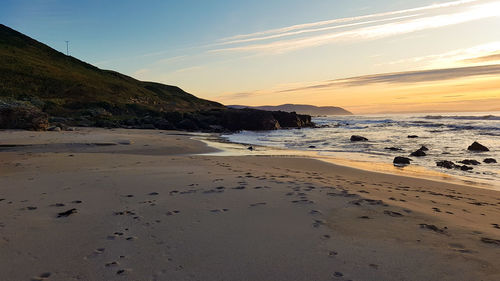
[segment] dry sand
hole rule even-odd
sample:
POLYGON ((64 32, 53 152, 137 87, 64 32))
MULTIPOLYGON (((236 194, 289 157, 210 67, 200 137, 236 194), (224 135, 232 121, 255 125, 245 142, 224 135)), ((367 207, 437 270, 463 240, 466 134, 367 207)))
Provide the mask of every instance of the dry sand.
POLYGON ((82 129, 71 132, 0 131, 0 280, 309 280, 500 280, 500 192, 427 180, 369 172, 304 158, 246 156, 224 157, 197 154, 214 150, 180 132, 124 130, 82 129), (26 145, 9 147, 5 144, 26 145))

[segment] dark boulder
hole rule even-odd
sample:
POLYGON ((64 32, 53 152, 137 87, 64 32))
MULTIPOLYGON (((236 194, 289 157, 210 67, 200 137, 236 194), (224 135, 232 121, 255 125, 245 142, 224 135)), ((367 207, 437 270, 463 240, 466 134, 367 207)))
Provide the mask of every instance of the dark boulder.
POLYGON ((487 158, 482 161, 487 164, 497 163, 497 161, 495 159, 491 158, 487 158))
POLYGON ((460 161, 459 162, 459 163, 467 165, 478 165, 481 163, 475 160, 467 159, 464 160, 460 161))
POLYGON ((418 150, 426 151, 429 151, 429 149, 425 146, 420 146, 422 147, 418 150))
POLYGON ((457 168, 457 165, 451 161, 445 160, 436 162, 437 167, 442 167, 448 169, 453 169, 457 168))
POLYGON ((304 115, 296 114, 295 112, 273 111, 272 110, 272 115, 278 122, 280 127, 283 128, 296 128, 307 127, 311 125, 312 124, 310 115, 304 115))
POLYGON ((49 125, 48 119, 48 115, 40 110, 40 109, 31 105, 16 102, 10 103, 0 101, 0 129, 15 129, 36 130, 38 131, 47 129, 49 125))
POLYGON ((410 156, 421 157, 426 156, 426 154, 423 150, 419 149, 420 150, 415 151, 410 154, 410 156))
POLYGON ((468 149, 470 151, 489 151, 489 149, 481 144, 477 142, 475 142, 469 146, 468 149))
POLYGON ((395 147, 386 147, 383 149, 394 151, 402 151, 403 149, 395 147))
POLYGON ((394 158, 393 163, 395 165, 407 165, 411 164, 411 160, 410 158, 398 156, 394 158))
POLYGON ((440 161, 436 162, 436 163, 438 167, 442 167, 448 169, 459 169, 463 171, 468 171, 473 169, 473 168, 466 165, 458 165, 452 162, 453 161, 444 160, 442 161, 440 161))
POLYGON ((350 139, 351 142, 367 141, 368 141, 368 139, 364 137, 356 135, 352 135, 350 139))
POLYGON ((468 171, 473 169, 474 168, 465 165, 461 165, 460 167, 460 165, 456 168, 459 168, 463 171, 468 171))
POLYGON ((408 135, 408 138, 418 138, 418 136, 416 135, 408 135))
POLYGON ((247 130, 273 130, 280 129, 281 127, 278 121, 273 116, 271 112, 265 111, 246 109, 239 110, 227 110, 222 113, 221 121, 221 125, 225 128, 232 131, 247 130))

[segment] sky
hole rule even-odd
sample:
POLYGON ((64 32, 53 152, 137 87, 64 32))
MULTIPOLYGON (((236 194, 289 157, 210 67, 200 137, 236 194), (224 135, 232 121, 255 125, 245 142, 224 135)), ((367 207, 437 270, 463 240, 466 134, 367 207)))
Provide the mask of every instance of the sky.
POLYGON ((394 112, 500 111, 500 0, 351 0, 347 1, 327 0, 221 0, 201 1, 187 0, 121 1, 2 0, 0 22, 65 53, 67 39, 70 55, 100 67, 117 71, 141 80, 153 81, 178 86, 199 97, 220 102, 227 105, 275 105, 287 103, 311 104, 321 106, 339 106, 358 114, 394 112))

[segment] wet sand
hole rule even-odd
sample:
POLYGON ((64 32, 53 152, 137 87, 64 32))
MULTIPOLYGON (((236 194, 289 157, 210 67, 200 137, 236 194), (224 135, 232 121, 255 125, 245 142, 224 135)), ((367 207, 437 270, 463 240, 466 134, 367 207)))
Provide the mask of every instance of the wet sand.
POLYGON ((0 131, 0 280, 500 280, 500 192, 441 182, 365 171, 306 158, 261 156, 216 156, 204 154, 215 150, 181 132, 134 130, 78 129, 78 131, 48 132, 0 131))

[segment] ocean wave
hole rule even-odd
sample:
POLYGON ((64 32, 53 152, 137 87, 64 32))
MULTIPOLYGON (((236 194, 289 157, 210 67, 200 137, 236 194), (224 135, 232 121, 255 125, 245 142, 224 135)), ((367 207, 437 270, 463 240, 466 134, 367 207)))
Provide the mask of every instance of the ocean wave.
POLYGON ((491 120, 496 121, 500 120, 500 116, 491 115, 477 116, 452 116, 434 115, 429 115, 422 118, 427 119, 436 120, 443 119, 462 120, 491 120))

